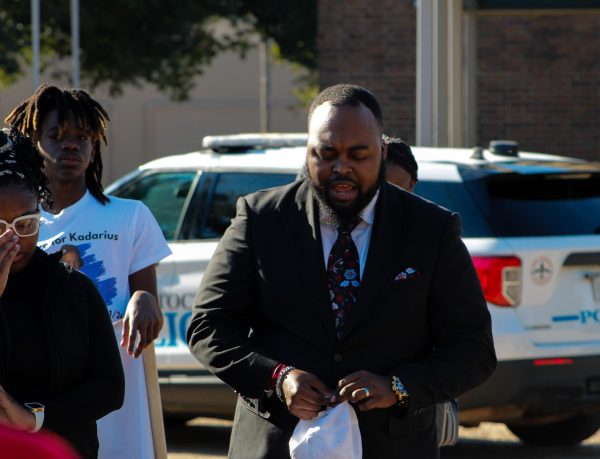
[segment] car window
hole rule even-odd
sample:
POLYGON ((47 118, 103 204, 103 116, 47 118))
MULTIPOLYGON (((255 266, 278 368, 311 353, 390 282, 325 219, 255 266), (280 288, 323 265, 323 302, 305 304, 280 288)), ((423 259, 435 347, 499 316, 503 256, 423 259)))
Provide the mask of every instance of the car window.
POLYGON ((140 200, 150 209, 157 221, 166 239, 170 240, 174 239, 181 212, 192 184, 196 175, 194 171, 180 171, 176 172, 159 172, 142 176, 138 179, 127 184, 112 194, 119 197, 140 200))
POLYGON ((527 175, 506 173, 500 174, 484 175, 475 180, 467 180, 463 182, 418 181, 414 193, 460 214, 462 220, 464 237, 522 237, 600 234, 600 175, 596 174, 563 175, 555 174, 535 174, 527 175))
POLYGON ((455 182, 429 181, 419 180, 415 186, 414 193, 443 207, 460 214, 462 225, 462 237, 492 237, 492 231, 482 213, 466 189, 464 182, 455 182))
POLYGON ((238 198, 259 190, 283 185, 293 182, 296 178, 295 174, 273 173, 229 173, 205 174, 197 194, 193 199, 194 204, 190 205, 193 213, 186 224, 183 237, 189 239, 212 239, 221 237, 229 225, 236 212, 236 202, 238 198))
POLYGON ((532 175, 510 174, 497 174, 468 185, 496 236, 517 237, 539 236, 584 235, 600 234, 600 174, 536 174, 532 175))

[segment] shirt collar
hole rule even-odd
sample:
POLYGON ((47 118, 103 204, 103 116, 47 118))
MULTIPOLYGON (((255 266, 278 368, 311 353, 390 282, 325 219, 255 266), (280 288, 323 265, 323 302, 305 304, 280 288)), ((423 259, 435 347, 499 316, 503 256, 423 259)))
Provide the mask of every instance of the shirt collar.
POLYGON ((379 196, 380 190, 378 189, 376 193, 369 203, 362 210, 359 215, 368 225, 373 225, 375 214, 375 209, 377 201, 379 196))
MULTIPOLYGON (((375 216, 375 209, 378 198, 380 193, 379 187, 376 193, 371 200, 361 211, 359 215, 363 221, 369 225, 373 225, 375 216)), ((325 220, 325 216, 320 213, 319 217, 321 224, 328 224, 325 220)))

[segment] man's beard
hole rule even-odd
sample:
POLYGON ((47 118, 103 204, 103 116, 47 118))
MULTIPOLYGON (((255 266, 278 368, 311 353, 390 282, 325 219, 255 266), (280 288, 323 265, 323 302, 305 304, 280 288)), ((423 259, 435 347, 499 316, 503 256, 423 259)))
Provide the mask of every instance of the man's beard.
POLYGON ((313 191, 318 204, 321 218, 324 222, 335 227, 347 225, 354 225, 360 221, 360 213, 369 203, 372 200, 380 186, 385 182, 385 165, 382 159, 377 182, 364 192, 361 191, 358 183, 351 179, 337 175, 333 175, 325 184, 317 184, 311 177, 309 171, 307 161, 304 165, 302 175, 308 183, 313 191), (354 201, 348 206, 340 207, 333 202, 328 192, 330 186, 337 181, 342 181, 351 182, 356 186, 357 196, 354 201))

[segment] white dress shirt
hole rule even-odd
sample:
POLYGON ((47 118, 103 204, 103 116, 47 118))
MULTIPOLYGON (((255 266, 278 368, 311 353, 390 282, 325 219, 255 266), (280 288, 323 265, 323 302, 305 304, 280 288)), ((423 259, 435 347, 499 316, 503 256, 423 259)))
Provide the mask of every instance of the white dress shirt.
MULTIPOLYGON (((359 257, 360 271, 360 277, 362 282, 364 269, 368 253, 375 213, 375 208, 379 194, 379 189, 372 199, 363 209, 359 214, 361 219, 359 223, 353 230, 351 234, 353 240, 356 246, 359 257)), ((329 255, 334 244, 338 236, 338 232, 336 227, 325 222, 324 216, 320 214, 320 227, 323 250, 325 269, 327 269, 329 255)))

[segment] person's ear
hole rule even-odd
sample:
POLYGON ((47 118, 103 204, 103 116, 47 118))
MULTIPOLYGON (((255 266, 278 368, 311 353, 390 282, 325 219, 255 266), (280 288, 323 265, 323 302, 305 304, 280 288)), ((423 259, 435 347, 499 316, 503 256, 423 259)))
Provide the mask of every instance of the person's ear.
POLYGON ((383 159, 384 163, 387 157, 387 144, 383 139, 381 145, 382 157, 382 161, 383 159))

